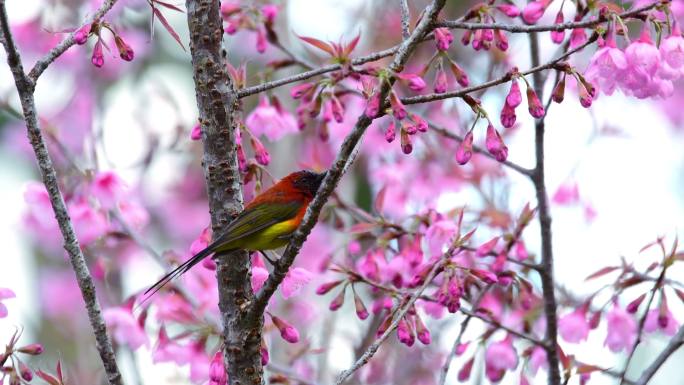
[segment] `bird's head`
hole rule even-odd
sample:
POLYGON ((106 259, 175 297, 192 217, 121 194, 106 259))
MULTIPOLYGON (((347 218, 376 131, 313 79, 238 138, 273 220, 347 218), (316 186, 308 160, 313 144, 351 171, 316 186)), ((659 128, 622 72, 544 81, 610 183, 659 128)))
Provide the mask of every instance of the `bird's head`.
POLYGON ((287 179, 291 179, 290 180, 293 186, 299 190, 305 191, 311 194, 312 196, 315 195, 325 176, 327 172, 320 173, 316 173, 312 171, 308 170, 302 170, 288 175, 287 179))

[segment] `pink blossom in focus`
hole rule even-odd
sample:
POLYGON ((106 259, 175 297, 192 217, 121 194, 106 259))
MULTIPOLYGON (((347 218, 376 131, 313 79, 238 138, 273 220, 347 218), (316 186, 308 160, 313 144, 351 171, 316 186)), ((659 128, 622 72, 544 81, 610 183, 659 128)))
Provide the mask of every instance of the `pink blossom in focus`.
POLYGON ((613 308, 606 314, 607 324, 607 335, 604 343, 612 352, 618 352, 626 348, 631 348, 631 347, 636 339, 637 325, 633 315, 628 313, 618 305, 614 304, 613 308))
POLYGON ((400 73, 396 75, 399 79, 406 83, 409 88, 414 91, 419 91, 423 90, 426 86, 426 84, 422 77, 416 74, 410 73, 400 73))
POLYGON ((258 105, 247 117, 245 121, 247 126, 255 136, 265 135, 271 141, 276 141, 280 139, 285 135, 299 132, 295 118, 288 112, 278 108, 269 102, 268 98, 262 96, 258 105))
POLYGON ((515 108, 522 103, 522 96, 519 85, 518 81, 514 78, 511 82, 511 86, 508 94, 507 95, 505 100, 506 104, 513 108, 515 108))
POLYGON ((99 201, 103 208, 108 209, 112 209, 123 196, 127 188, 126 183, 113 171, 104 171, 96 174, 91 185, 91 192, 99 201))
POLYGON ((589 331, 589 325, 586 319, 586 311, 584 308, 580 308, 567 314, 559 319, 558 324, 558 331, 560 336, 566 341, 570 343, 578 343, 587 339, 589 331))
POLYGON ((118 343, 128 345, 133 351, 141 346, 149 344, 147 335, 129 308, 115 307, 104 310, 103 315, 105 322, 113 337, 118 343))
POLYGON ((2 302, 2 300, 14 298, 17 296, 15 294, 11 289, 7 288, 0 288, 0 318, 5 318, 8 314, 8 310, 6 306, 2 302))
POLYGON ((275 316, 271 317, 273 323, 280 332, 282 338, 286 341, 290 343, 297 343, 300 337, 299 333, 296 328, 287 322, 275 316))
POLYGON ((502 138, 498 131, 494 128, 492 124, 490 123, 487 128, 486 137, 486 147, 489 153, 495 157, 497 161, 502 162, 506 160, 508 155, 508 147, 504 143, 502 138))
POLYGON ((305 269, 300 267, 296 267, 289 271, 284 279, 280 288, 281 293, 284 299, 287 299, 298 294, 304 286, 306 286, 311 280, 313 276, 312 273, 305 269))
POLYGON ((468 163, 468 161, 472 158, 473 150, 472 148, 474 139, 472 129, 466 135, 461 142, 460 142, 456 152, 456 160, 460 165, 464 165, 468 163))

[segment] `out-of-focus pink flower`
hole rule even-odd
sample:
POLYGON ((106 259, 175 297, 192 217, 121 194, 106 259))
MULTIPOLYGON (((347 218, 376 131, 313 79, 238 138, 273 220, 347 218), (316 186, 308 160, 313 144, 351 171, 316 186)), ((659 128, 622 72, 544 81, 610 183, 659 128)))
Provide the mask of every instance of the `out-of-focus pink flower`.
POLYGON ((252 270, 251 282, 252 290, 256 292, 262 288, 265 282, 269 275, 268 270, 262 267, 253 267, 252 270))
POLYGON ((11 289, 7 288, 0 288, 0 318, 4 318, 8 315, 8 311, 7 306, 2 303, 2 300, 14 298, 17 296, 15 294, 11 289))
POLYGON ((188 346, 184 346, 177 343, 169 338, 164 327, 162 326, 159 332, 158 341, 152 352, 152 359, 153 363, 168 362, 174 362, 180 365, 184 365, 190 362, 193 354, 192 353, 188 346))
POLYGON ((570 343, 577 343, 586 340, 590 329, 586 317, 586 310, 582 307, 560 318, 558 322, 558 331, 561 337, 566 341, 570 343))
POLYGON ((435 257, 441 256, 444 250, 448 247, 450 242, 454 236, 457 226, 455 221, 446 219, 444 220, 440 220, 435 222, 427 229, 425 237, 430 252, 430 256, 435 257))
POLYGON ((439 50, 444 51, 448 50, 449 47, 453 40, 453 36, 448 28, 434 28, 434 34, 437 47, 439 50))
POLYGON ((445 93, 448 87, 448 81, 446 73, 443 69, 441 65, 439 65, 436 71, 434 85, 434 92, 437 93, 445 93))
POLYGON ((103 208, 108 209, 115 207, 116 203, 122 198, 127 188, 126 183, 113 171, 104 171, 96 174, 91 185, 91 192, 99 201, 103 208))
POLYGON ((287 274, 283 281, 280 289, 283 297, 285 299, 295 296, 300 292, 302 288, 310 282, 312 278, 312 273, 305 269, 300 267, 297 267, 290 270, 287 274))
POLYGON ((190 380, 194 383, 203 383, 209 379, 211 363, 211 359, 205 351, 205 342, 201 341, 198 341, 191 344, 190 369, 190 380))
POLYGON ((485 145, 486 144, 487 151, 495 157, 497 161, 502 162, 506 160, 508 155, 508 148, 503 141, 501 136, 498 131, 494 128, 492 124, 490 123, 487 128, 485 145))
POLYGON ((568 183, 564 183, 558 187, 552 198, 553 202, 560 205, 568 205, 578 203, 580 199, 578 186, 576 182, 570 182, 568 183))
POLYGON ((119 203, 119 207, 123 220, 133 228, 139 230, 146 226, 149 222, 149 213, 143 206, 138 203, 134 201, 122 201, 119 203))
POLYGON ((90 32, 92 24, 90 23, 89 23, 75 31, 74 36, 74 40, 78 45, 82 45, 86 43, 88 39, 90 32))
POLYGON ((583 28, 577 28, 572 30, 570 37, 570 48, 575 48, 583 44, 587 41, 587 37, 586 32, 583 28))
POLYGON ((654 332, 659 330, 664 333, 671 336, 675 334, 679 328, 679 322, 673 317, 672 313, 668 310, 663 314, 661 314, 660 309, 657 308, 649 310, 644 326, 644 331, 649 332, 654 332))
POLYGON ((522 12, 522 18, 525 23, 530 25, 536 23, 543 15, 547 6, 547 0, 536 0, 531 2, 526 5, 522 12))
POLYGON ((69 205, 68 210, 70 216, 72 220, 73 226, 80 242, 85 245, 97 239, 106 233, 108 229, 108 225, 106 217, 99 211, 91 207, 88 203, 82 202, 77 202, 69 205))
POLYGON ((661 62, 663 71, 667 76, 667 78, 676 79, 684 75, 684 38, 683 38, 678 24, 675 24, 671 35, 662 41, 659 48, 662 61, 661 62))
POLYGON ((472 148, 474 139, 472 130, 467 133, 462 142, 460 142, 456 152, 456 160, 460 165, 464 165, 468 163, 468 162, 472 157, 473 152, 472 148))
POLYGON ((247 126, 255 136, 264 135, 271 141, 276 141, 288 134, 299 132, 295 118, 288 112, 278 108, 269 102, 268 98, 261 97, 260 103, 247 117, 245 121, 247 126))
POLYGON ((548 368, 548 362, 546 352, 542 347, 537 346, 533 350, 530 356, 529 364, 528 368, 532 374, 536 374, 540 368, 544 369, 548 368))
POLYGON ((606 315, 607 323, 607 335, 604 343, 612 352, 618 352, 628 347, 631 347, 636 339, 637 324, 634 317, 616 304, 613 307, 606 315))
POLYGON ((503 3, 499 3, 501 4, 496 5, 496 9, 500 11, 509 17, 514 18, 520 15, 520 10, 518 7, 513 4, 503 3))
MULTIPOLYGON (((551 40, 556 44, 561 44, 563 41, 565 37, 565 29, 564 29, 560 31, 551 31, 551 40)), ((557 24, 562 24, 564 21, 562 10, 559 10, 559 11, 556 16, 554 23, 557 24)))
POLYGON ((38 225, 41 230, 56 229, 57 227, 57 223, 55 219, 48 193, 45 187, 42 183, 34 182, 30 182, 25 185, 23 197, 28 206, 28 216, 27 221, 32 225, 38 225))
POLYGON ((266 51, 267 45, 267 34, 266 30, 262 27, 258 27, 256 30, 257 35, 256 42, 256 49, 258 53, 262 54, 266 51))
POLYGON ((508 337, 503 340, 490 344, 487 348, 485 354, 486 375, 490 381, 497 382, 502 378, 507 370, 512 370, 516 368, 518 364, 518 355, 512 344, 512 339, 508 337))
POLYGON ((476 250, 476 255, 481 257, 484 256, 488 255, 489 253, 493 251, 497 244, 499 239, 499 237, 498 236, 493 238, 479 246, 476 250))
POLYGON ((401 73, 396 76, 401 80, 406 83, 409 88, 414 91, 419 91, 423 90, 426 86, 424 79, 420 76, 416 74, 410 73, 401 73))
POLYGON ((211 362, 209 372, 209 385, 227 385, 227 376, 226 369, 224 365, 223 357, 221 349, 214 354, 211 362))
POLYGON ((272 4, 268 4, 263 6, 262 5, 261 12, 265 19, 268 24, 273 24, 278 13, 279 9, 277 5, 272 4))
POLYGON ((132 313, 130 309, 121 307, 107 308, 103 313, 103 317, 109 329, 112 333, 113 337, 118 343, 128 345, 133 351, 141 346, 148 344, 148 338, 146 333, 132 313))

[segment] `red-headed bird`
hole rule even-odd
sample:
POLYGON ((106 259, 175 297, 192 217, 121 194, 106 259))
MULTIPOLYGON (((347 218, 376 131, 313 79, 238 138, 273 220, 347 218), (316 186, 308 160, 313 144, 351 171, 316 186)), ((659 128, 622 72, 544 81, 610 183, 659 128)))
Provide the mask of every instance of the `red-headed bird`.
POLYGON ((326 173, 317 173, 307 170, 303 170, 289 174, 271 187, 254 198, 234 220, 228 225, 223 233, 204 249, 164 276, 144 293, 151 293, 150 297, 170 281, 184 273, 208 256, 214 253, 240 249, 255 251, 275 249, 287 245, 290 237, 298 227, 302 220, 309 205, 317 191, 326 173))

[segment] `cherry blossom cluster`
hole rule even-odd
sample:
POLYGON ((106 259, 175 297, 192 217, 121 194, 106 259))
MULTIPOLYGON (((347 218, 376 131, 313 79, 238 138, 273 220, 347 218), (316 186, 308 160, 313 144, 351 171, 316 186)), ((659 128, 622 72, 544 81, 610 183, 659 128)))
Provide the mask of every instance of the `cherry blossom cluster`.
POLYGON ((0 383, 4 384, 7 378, 9 385, 16 385, 25 384, 31 382, 35 375, 51 385, 63 385, 64 381, 62 377, 61 364, 58 360, 55 376, 40 369, 31 368, 27 363, 26 359, 31 356, 38 356, 42 354, 44 350, 43 346, 38 343, 34 343, 17 347, 21 334, 17 329, 5 347, 4 352, 0 353, 0 383))
POLYGON ((125 42, 119 33, 113 28, 111 24, 105 21, 96 20, 91 23, 83 26, 74 32, 74 39, 77 45, 82 45, 86 44, 90 37, 94 36, 96 39, 92 54, 91 61, 94 66, 100 68, 105 64, 103 48, 109 50, 109 48, 103 39, 102 34, 102 30, 108 30, 112 34, 117 49, 121 58, 126 61, 132 61, 135 55, 131 46, 125 42))

